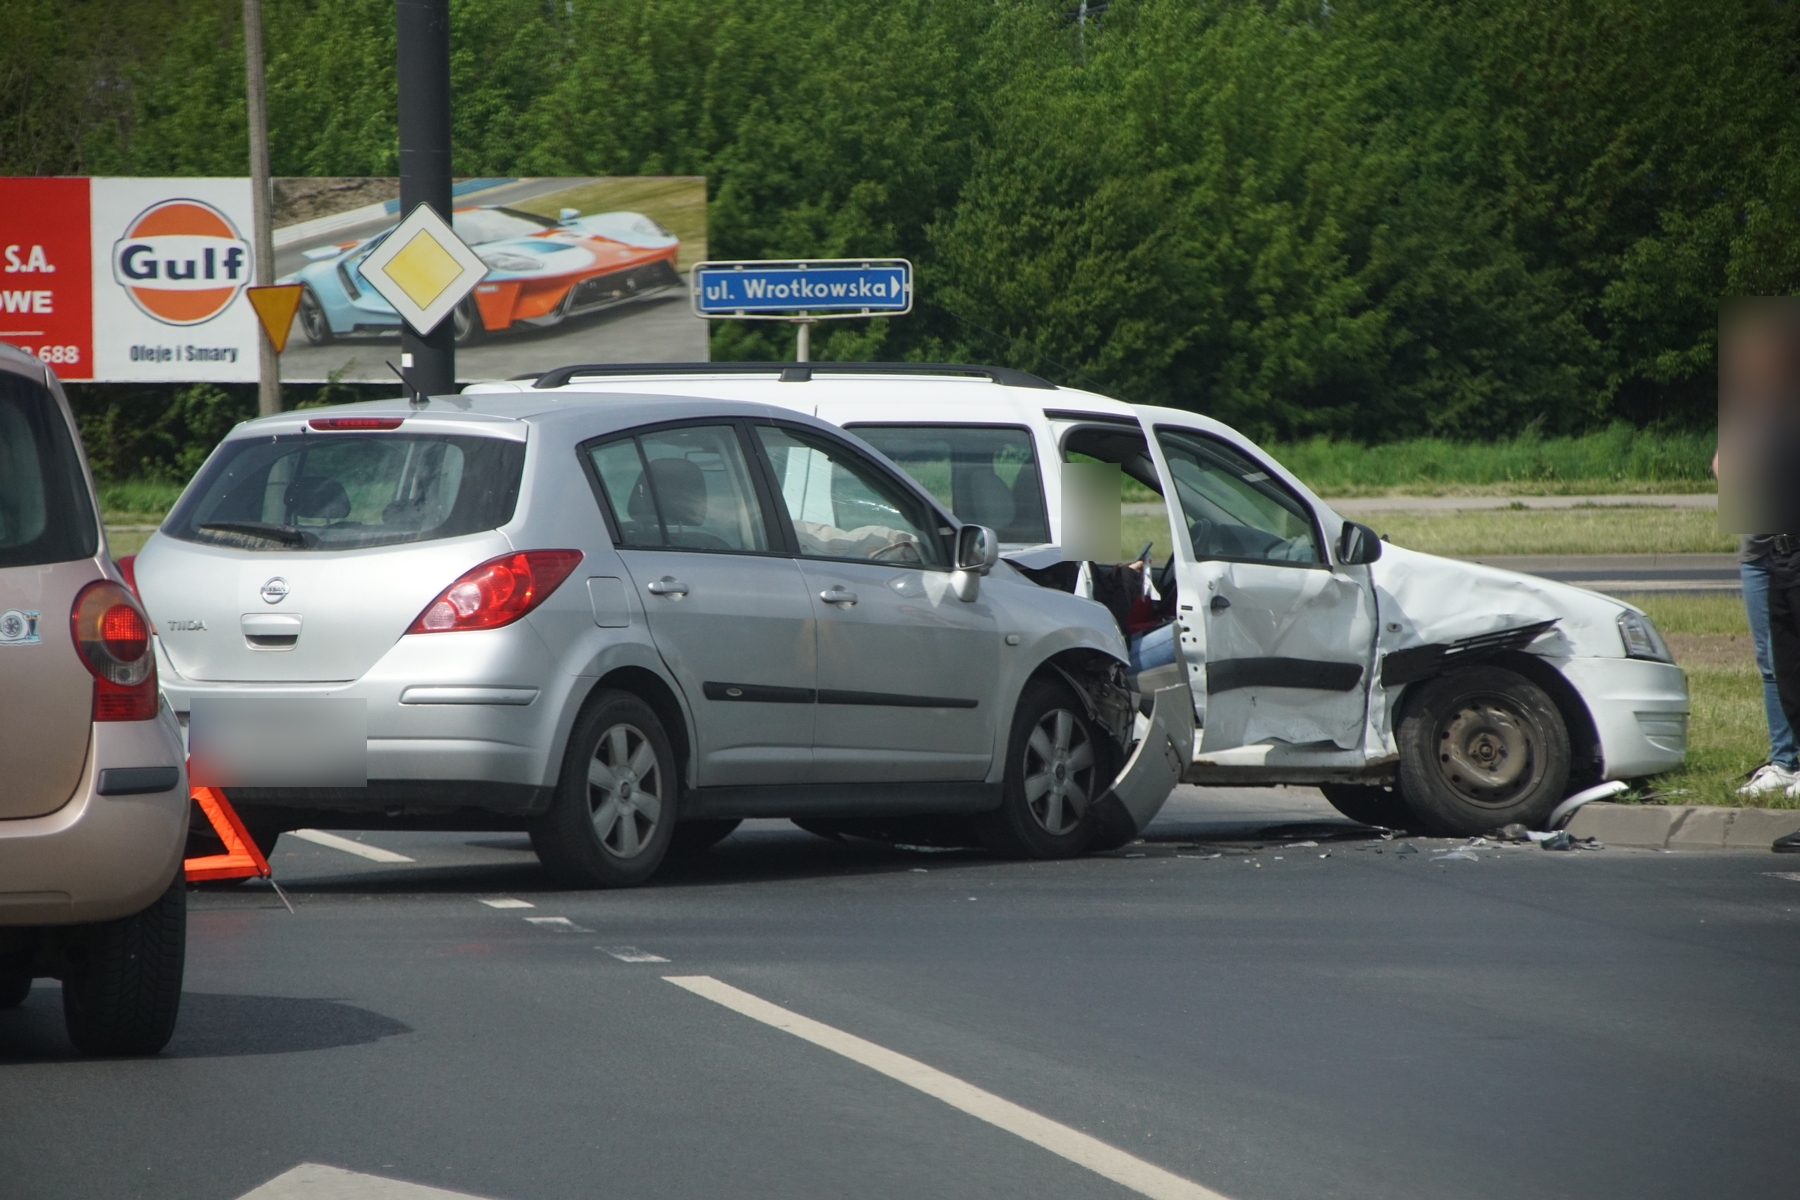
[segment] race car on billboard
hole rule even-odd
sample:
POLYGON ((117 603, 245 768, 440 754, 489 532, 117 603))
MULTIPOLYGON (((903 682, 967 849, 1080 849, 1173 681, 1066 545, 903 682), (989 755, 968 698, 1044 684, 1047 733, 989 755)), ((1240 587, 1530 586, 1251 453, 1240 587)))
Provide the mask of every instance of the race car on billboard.
MULTIPOLYGON (((659 292, 680 282, 676 269, 679 239, 648 216, 633 212, 610 212, 584 217, 567 208, 555 219, 500 206, 462 208, 453 213, 453 229, 489 267, 486 277, 451 315, 458 345, 517 326, 553 327, 572 315, 593 312, 659 292)), ((373 238, 306 251, 309 264, 279 282, 304 284, 298 315, 310 343, 321 346, 346 335, 393 333, 401 323, 394 309, 361 277, 360 265, 387 234, 387 230, 373 238)))

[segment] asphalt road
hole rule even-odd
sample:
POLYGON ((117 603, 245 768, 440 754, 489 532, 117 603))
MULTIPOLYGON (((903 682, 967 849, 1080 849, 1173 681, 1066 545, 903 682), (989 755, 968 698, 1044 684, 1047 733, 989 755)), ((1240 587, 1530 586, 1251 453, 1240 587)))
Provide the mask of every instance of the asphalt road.
POLYGON ((637 892, 553 892, 515 834, 348 834, 417 861, 385 864, 286 836, 274 860, 297 912, 259 884, 193 893, 187 996, 174 1044, 154 1061, 79 1061, 63 1039, 54 984, 0 1017, 0 1196, 287 1197, 408 1197, 364 1175, 505 1200, 593 1197, 1130 1197, 1188 1181, 1237 1200, 1313 1197, 1790 1197, 1799 1167, 1800 863, 1762 853, 1553 852, 1477 847, 1475 860, 1436 861, 1450 843, 1358 836, 1305 789, 1182 791, 1143 846, 1071 862, 1037 865, 826 841, 763 821, 637 892), (809 1041, 695 991, 758 998, 816 1022, 809 1041), (1136 1192, 1067 1157, 1084 1135, 1103 1143, 1094 1162, 1142 1164, 1136 1192), (1049 1130, 1033 1142, 1004 1127, 1049 1130))

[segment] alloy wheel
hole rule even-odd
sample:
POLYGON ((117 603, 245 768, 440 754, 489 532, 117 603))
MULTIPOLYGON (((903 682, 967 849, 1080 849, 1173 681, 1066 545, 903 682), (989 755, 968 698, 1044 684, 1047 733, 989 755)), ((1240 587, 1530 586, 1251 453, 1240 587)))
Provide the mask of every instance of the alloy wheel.
POLYGON ((1094 747, 1082 722, 1070 711, 1058 708, 1046 712, 1033 729, 1024 749, 1023 787, 1028 809, 1039 826, 1052 835, 1065 835, 1077 826, 1092 802, 1096 762, 1094 747))
POLYGON ((622 859, 634 858, 651 841, 663 809, 663 782, 654 747, 641 729, 622 723, 609 727, 600 737, 588 769, 588 790, 591 821, 600 845, 611 854, 622 859))

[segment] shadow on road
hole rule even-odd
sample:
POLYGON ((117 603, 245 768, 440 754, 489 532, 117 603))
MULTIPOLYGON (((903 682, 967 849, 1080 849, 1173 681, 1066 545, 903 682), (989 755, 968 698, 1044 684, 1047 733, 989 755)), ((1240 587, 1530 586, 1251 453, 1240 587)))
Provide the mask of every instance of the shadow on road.
MULTIPOLYGON (((161 1059, 202 1059, 318 1051, 371 1043, 389 1037, 412 1032, 411 1027, 384 1015, 333 999, 184 992, 174 1036, 161 1059)), ((65 1036, 60 988, 52 981, 39 981, 28 1000, 16 1009, 0 1010, 0 1063, 82 1061, 65 1036)))

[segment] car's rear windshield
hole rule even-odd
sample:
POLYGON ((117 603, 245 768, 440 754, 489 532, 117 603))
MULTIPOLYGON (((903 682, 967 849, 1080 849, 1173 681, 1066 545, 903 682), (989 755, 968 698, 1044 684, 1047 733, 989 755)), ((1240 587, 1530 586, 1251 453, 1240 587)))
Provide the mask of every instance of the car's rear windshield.
POLYGON ((98 551, 98 532, 92 502, 72 436, 54 396, 44 385, 10 372, 0 371, 0 568, 28 566, 90 558, 98 551))
POLYGON ((453 537, 496 528, 511 519, 521 480, 525 447, 522 442, 479 436, 379 432, 299 434, 230 440, 222 445, 188 487, 161 532, 183 540, 260 551, 334 551, 400 544, 453 537))
POLYGON ((1040 474, 1030 431, 1024 427, 971 425, 855 424, 846 427, 887 456, 964 521, 994 528, 1002 542, 1036 544, 1050 541, 1040 474))

